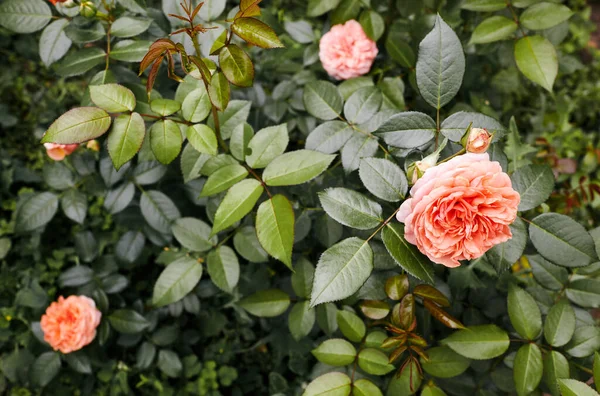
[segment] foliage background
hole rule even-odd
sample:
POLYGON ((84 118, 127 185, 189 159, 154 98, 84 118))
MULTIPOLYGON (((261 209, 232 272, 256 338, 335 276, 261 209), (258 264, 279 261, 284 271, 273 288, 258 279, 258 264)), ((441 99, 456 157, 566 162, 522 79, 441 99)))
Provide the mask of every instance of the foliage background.
MULTIPOLYGON (((52 121, 71 108, 89 103, 88 86, 97 80, 98 67, 73 78, 60 77, 60 63, 46 68, 38 56, 39 33, 20 36, 0 27, 0 58, 4 66, 0 79, 1 174, 0 199, 0 392, 11 394, 201 394, 300 394, 310 381, 333 368, 318 362, 309 352, 330 336, 341 337, 336 312, 363 299, 384 299, 383 282, 401 270, 386 256, 376 258, 371 290, 363 288, 355 298, 316 309, 316 324, 298 338, 289 333, 288 320, 259 318, 248 314, 237 302, 260 289, 279 288, 300 302, 309 297, 292 284, 292 272, 253 243, 225 232, 219 240, 236 251, 240 265, 239 283, 232 294, 219 290, 205 274, 192 293, 182 301, 155 310, 151 305, 153 286, 165 266, 185 251, 176 238, 163 239, 148 227, 140 212, 139 194, 119 213, 111 214, 106 205, 106 194, 129 180, 167 193, 183 216, 211 220, 221 198, 197 199, 204 178, 183 182, 179 159, 167 167, 157 164, 142 178, 138 169, 115 173, 104 148, 98 153, 81 148, 67 162, 56 164, 47 159, 39 140, 52 121), (50 301, 67 294, 92 294, 105 316, 97 341, 73 357, 62 357, 57 367, 38 358, 50 350, 41 340, 37 322, 50 301), (84 197, 86 218, 78 223, 63 207, 44 228, 28 232, 15 231, 17 206, 35 191, 76 192, 84 197), (121 308, 144 314, 146 324, 127 334, 105 319, 121 308)), ((590 230, 598 227, 600 200, 598 193, 598 113, 600 62, 591 36, 590 7, 580 0, 564 1, 575 13, 569 20, 543 33, 558 47, 560 70, 551 93, 530 82, 517 69, 507 41, 483 46, 467 44, 475 27, 488 15, 461 9, 461 1, 371 1, 372 10, 380 11, 387 28, 378 43, 381 54, 370 74, 376 82, 401 77, 394 107, 430 112, 414 84, 414 68, 396 63, 385 40, 393 33, 416 53, 420 41, 432 28, 437 11, 458 34, 466 53, 467 73, 456 99, 442 111, 444 117, 459 110, 478 111, 509 125, 513 116, 522 140, 520 164, 547 164, 558 172, 558 180, 548 201, 529 213, 555 212, 569 215, 590 230), (560 159, 571 159, 578 163, 574 174, 560 173, 560 159)), ((232 98, 252 101, 252 108, 247 119, 255 130, 284 122, 289 126, 291 149, 303 149, 306 137, 320 123, 297 104, 301 88, 309 80, 326 78, 315 56, 318 40, 336 14, 335 10, 316 17, 307 15, 306 2, 277 0, 264 2, 262 18, 275 29, 287 48, 279 50, 249 49, 256 68, 255 87, 232 91, 232 98), (308 22, 300 25, 289 24, 301 20, 308 22)), ((548 286, 536 273, 536 266, 522 257, 511 270, 499 274, 488 266, 471 265, 451 272, 438 269, 436 287, 452 296, 451 313, 466 325, 495 323, 515 335, 507 314, 507 285, 516 281, 534 297, 544 315, 572 281, 582 276, 591 282, 582 297, 566 294, 574 305, 578 328, 590 329, 581 353, 570 356, 570 377, 588 381, 594 351, 600 348, 600 336, 592 308, 599 306, 598 264, 576 275, 559 269, 559 285, 548 286)), ((295 267, 316 264, 321 253, 335 242, 334 233, 353 234, 319 211, 316 193, 330 186, 364 190, 356 172, 348 174, 339 165, 313 184, 285 189, 295 201, 295 267)), ((514 394, 512 367, 516 342, 505 359, 475 360, 459 376, 443 379, 427 374, 423 386, 434 383, 448 394, 514 394)), ((154 40, 170 30, 161 2, 146 1, 153 23, 138 39, 154 40)), ((432 346, 453 332, 434 323, 422 308, 417 314, 421 332, 432 346)), ((116 82, 140 85, 136 63, 114 62, 110 68, 116 82)), ((178 85, 161 72, 154 87, 166 97, 172 97, 178 85)), ((384 390, 393 374, 376 381, 384 390)), ((347 11, 352 1, 344 0, 338 9, 347 11)), ((249 215, 241 225, 252 228, 253 220, 249 215)), ((535 253, 529 242, 525 253, 535 253)), ((228 2, 226 11, 238 5, 228 2)))

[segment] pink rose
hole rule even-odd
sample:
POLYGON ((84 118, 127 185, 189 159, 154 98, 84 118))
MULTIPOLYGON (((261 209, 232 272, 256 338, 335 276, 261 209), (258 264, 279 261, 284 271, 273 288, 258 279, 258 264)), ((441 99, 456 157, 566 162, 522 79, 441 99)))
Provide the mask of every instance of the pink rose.
POLYGON ((379 52, 375 42, 368 38, 360 24, 355 20, 350 20, 342 25, 335 25, 321 38, 319 46, 319 56, 322 64, 327 73, 332 77, 338 80, 344 80, 360 76, 368 73, 376 56, 379 52))
POLYGON ((486 129, 478 128, 472 128, 467 139, 465 146, 466 151, 470 153, 476 153, 478 154, 486 152, 488 148, 491 143, 492 136, 486 129))
POLYGON ((460 265, 459 260, 468 260, 478 258, 493 246, 506 241, 512 237, 509 225, 515 220, 520 199, 519 193, 513 190, 509 176, 503 172, 499 163, 490 161, 488 153, 478 154, 468 153, 426 170, 424 174, 411 189, 411 198, 403 202, 397 215, 398 221, 405 223, 405 237, 408 242, 417 246, 419 250, 433 261, 448 267, 456 267, 460 265))
POLYGON ((48 143, 44 143, 44 147, 46 148, 47 154, 51 159, 57 161, 61 161, 67 156, 71 154, 78 148, 79 144, 62 144, 48 143))
POLYGON ((65 354, 76 351, 91 343, 96 335, 96 329, 100 323, 101 317, 101 313, 96 307, 94 300, 85 296, 77 296, 73 295, 66 298, 60 296, 57 302, 53 302, 47 309, 45 314, 41 319, 41 328, 44 334, 44 340, 49 343, 54 350, 58 350, 65 354))

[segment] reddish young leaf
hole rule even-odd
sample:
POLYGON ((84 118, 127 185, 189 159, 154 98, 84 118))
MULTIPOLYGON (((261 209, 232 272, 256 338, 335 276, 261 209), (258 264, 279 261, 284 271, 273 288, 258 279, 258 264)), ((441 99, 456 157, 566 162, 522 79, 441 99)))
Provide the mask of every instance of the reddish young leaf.
POLYGON ((446 326, 450 328, 457 329, 462 329, 466 327, 463 324, 455 318, 443 310, 436 304, 428 299, 424 299, 423 303, 426 309, 430 312, 432 316, 446 326))
POLYGON ((450 303, 444 294, 435 288, 429 285, 422 284, 418 285, 414 288, 413 294, 414 294, 425 299, 428 299, 435 302, 439 305, 443 307, 449 307, 450 303))

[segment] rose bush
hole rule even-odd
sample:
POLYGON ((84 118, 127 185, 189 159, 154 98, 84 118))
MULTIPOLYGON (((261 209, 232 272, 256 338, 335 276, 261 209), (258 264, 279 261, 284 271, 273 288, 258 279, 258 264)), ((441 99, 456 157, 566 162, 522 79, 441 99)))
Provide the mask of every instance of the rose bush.
POLYGON ((80 394, 315 395, 334 392, 341 395, 593 394, 600 366, 600 331, 594 318, 600 305, 597 143, 596 111, 598 63, 596 51, 589 46, 589 10, 583 2, 481 1, 251 1, 84 1, 3 0, 0 4, 1 54, 8 67, 0 85, 2 138, 0 248, 0 389, 11 394, 80 394))

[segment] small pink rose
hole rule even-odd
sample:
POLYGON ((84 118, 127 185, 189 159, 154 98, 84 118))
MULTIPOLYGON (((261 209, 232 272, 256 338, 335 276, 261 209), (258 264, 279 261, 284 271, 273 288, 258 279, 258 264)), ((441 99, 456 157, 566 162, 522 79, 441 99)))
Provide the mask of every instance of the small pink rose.
POLYGON ((474 153, 478 154, 486 152, 490 144, 491 144, 492 136, 486 129, 478 128, 471 128, 469 135, 466 142, 465 147, 466 151, 470 153, 474 153))
POLYGON ((67 156, 71 154, 78 148, 79 144, 66 144, 44 143, 44 147, 46 148, 47 154, 50 158, 56 161, 61 161, 67 156))

